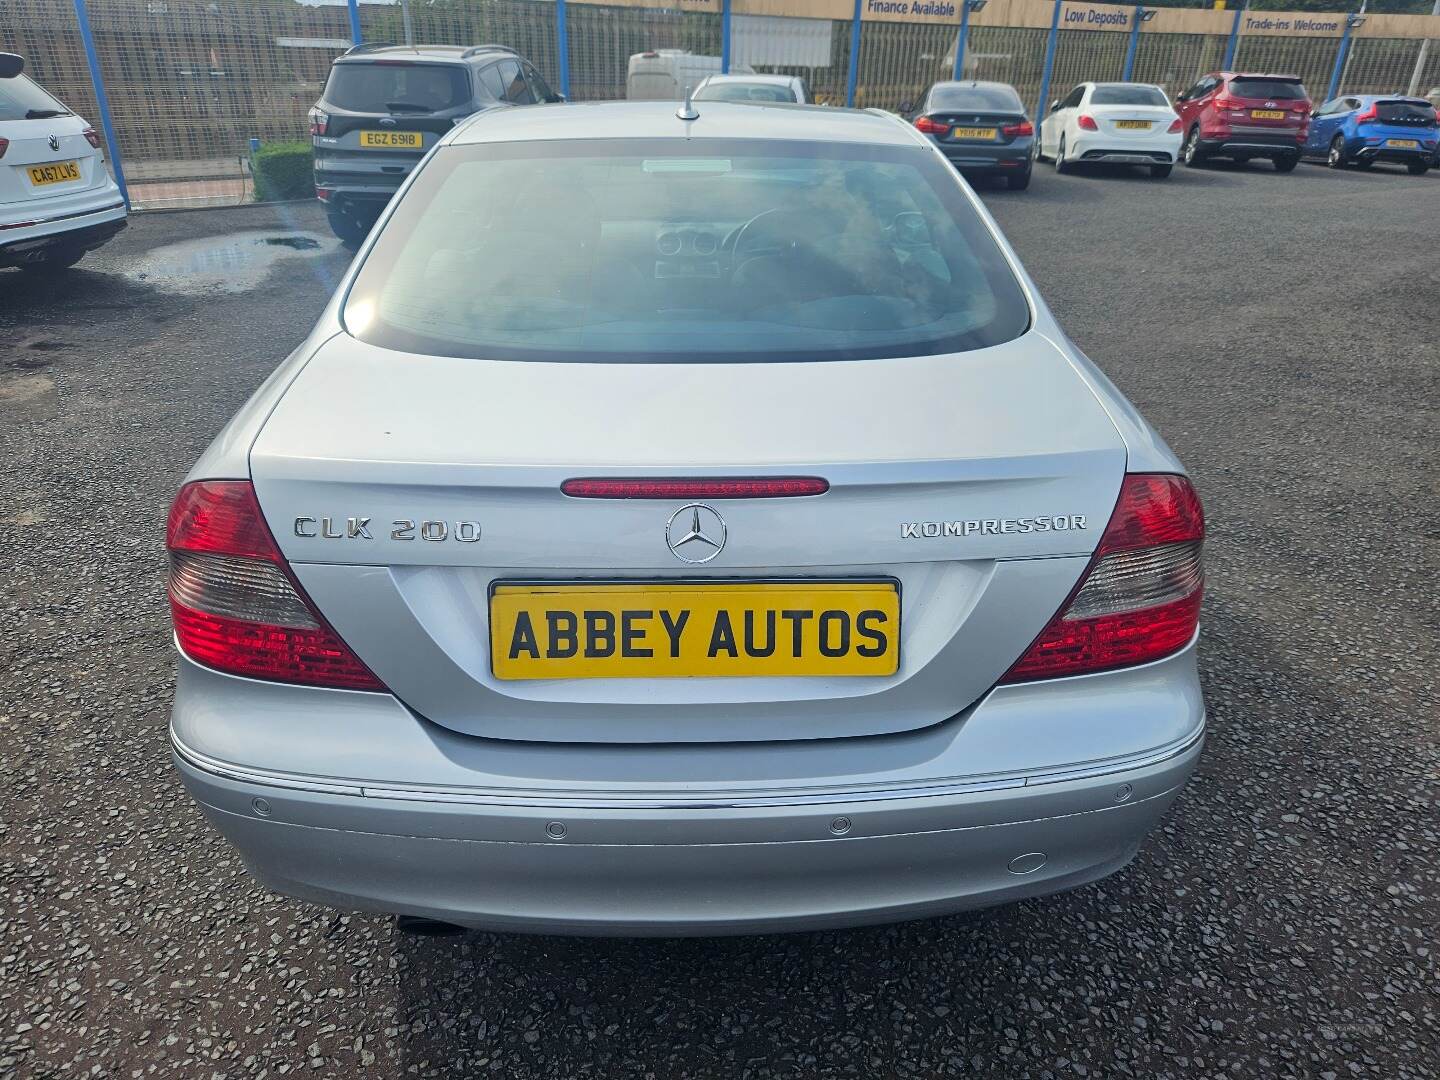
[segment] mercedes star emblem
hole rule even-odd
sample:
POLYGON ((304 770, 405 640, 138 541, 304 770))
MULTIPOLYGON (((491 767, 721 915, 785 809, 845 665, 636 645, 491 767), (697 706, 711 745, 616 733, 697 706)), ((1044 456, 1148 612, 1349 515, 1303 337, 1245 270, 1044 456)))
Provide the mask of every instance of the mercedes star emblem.
POLYGON ((667 522, 665 532, 667 545, 675 556, 685 562, 694 564, 705 563, 717 557, 725 546, 728 531, 725 522, 714 508, 702 503, 692 503, 681 507, 673 513, 667 522))

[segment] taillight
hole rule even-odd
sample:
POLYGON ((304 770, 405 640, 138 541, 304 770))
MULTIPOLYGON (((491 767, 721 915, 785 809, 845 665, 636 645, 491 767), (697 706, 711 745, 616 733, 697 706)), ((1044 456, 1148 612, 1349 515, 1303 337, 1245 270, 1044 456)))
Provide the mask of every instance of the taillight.
POLYGON ((821 477, 748 477, 701 479, 673 478, 578 478, 564 480, 561 485, 562 493, 571 497, 619 499, 724 499, 817 496, 829 490, 829 483, 821 477))
POLYGON ((1244 104, 1241 100, 1224 96, 1218 96, 1213 101, 1213 106, 1218 109, 1225 110, 1239 110, 1244 108, 1244 104))
POLYGON ((383 684, 324 621, 295 582, 264 521, 252 486, 249 481, 218 480, 188 483, 177 496, 168 518, 169 590, 174 628, 181 650, 194 661, 227 673, 258 679, 353 690, 385 690, 383 684))
POLYGON ((328 132, 329 115, 317 108, 311 108, 308 113, 310 135, 315 136, 325 136, 328 132))
POLYGON ((1092 131, 1099 131, 1098 126, 1095 120, 1087 114, 1081 114, 1077 119, 1077 125, 1081 130, 1092 131))
POLYGON ((1007 137, 1033 136, 1034 132, 1033 124, 1027 120, 1016 124, 1006 125, 1002 128, 1002 133, 1007 137))
POLYGON ((1357 115, 1355 119, 1357 123, 1361 123, 1378 122, 1378 105, 1372 104, 1369 108, 1357 115))
POLYGON ((83 136, 92 147, 98 149, 101 147, 101 139, 97 132, 92 128, 88 128, 83 132, 83 136))
POLYGON ((1081 674, 1150 662, 1180 650, 1192 639, 1197 628, 1203 590, 1202 545, 1204 534, 1203 510, 1191 484, 1182 476, 1167 474, 1129 474, 1124 480, 1118 502, 1090 565, 1076 590, 1023 656, 1000 681, 1010 683, 1081 674))
POLYGON ((1180 133, 1182 130, 1182 120, 1177 116, 1170 125, 1168 129, 1168 133, 1180 133))
POLYGON ((9 146, 9 140, 4 138, 0 138, 0 158, 3 158, 9 146))
POLYGON ((942 135, 950 131, 950 125, 941 123, 926 116, 920 116, 914 122, 914 126, 923 133, 937 135, 942 135))

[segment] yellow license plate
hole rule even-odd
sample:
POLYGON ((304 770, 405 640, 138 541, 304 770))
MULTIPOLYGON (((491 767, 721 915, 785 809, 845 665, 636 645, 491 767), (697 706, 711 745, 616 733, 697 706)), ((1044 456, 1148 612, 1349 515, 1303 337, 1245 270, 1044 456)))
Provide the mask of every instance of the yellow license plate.
POLYGON ((952 138, 959 139, 982 140, 995 140, 997 136, 997 129, 992 127, 954 127, 951 133, 952 138))
POLYGON ((423 144, 423 135, 419 132, 393 131, 361 131, 359 135, 359 145, 364 148, 391 149, 421 149, 423 144))
POLYGON ((1151 126, 1151 121, 1133 120, 1119 120, 1115 122, 1115 126, 1120 129, 1148 130, 1151 126))
POLYGON ((1286 114, 1283 110, 1251 110, 1251 116, 1255 119, 1262 119, 1283 120, 1286 114))
POLYGON ((495 585, 490 601, 492 671, 498 679, 651 678, 721 676, 888 676, 897 672, 899 652, 899 591, 894 581, 822 582, 801 581, 766 583, 511 583, 495 585))
POLYGON ((81 179, 81 173, 77 161, 56 162, 48 165, 29 166, 26 171, 33 186, 40 186, 77 180, 81 179))
POLYGON ((1415 140, 1389 139, 1386 144, 1389 147, 1393 148, 1414 149, 1418 148, 1419 143, 1415 140))

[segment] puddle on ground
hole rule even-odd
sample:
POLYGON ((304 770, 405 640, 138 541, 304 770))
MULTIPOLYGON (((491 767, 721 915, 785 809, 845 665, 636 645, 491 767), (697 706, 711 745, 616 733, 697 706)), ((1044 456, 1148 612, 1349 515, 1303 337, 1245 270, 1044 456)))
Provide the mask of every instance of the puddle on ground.
POLYGON ((282 258, 307 257, 339 249, 339 240, 315 233, 255 231, 195 239, 157 248, 143 254, 124 275, 131 280, 168 291, 189 293, 211 291, 242 292, 258 286, 276 262, 282 258))

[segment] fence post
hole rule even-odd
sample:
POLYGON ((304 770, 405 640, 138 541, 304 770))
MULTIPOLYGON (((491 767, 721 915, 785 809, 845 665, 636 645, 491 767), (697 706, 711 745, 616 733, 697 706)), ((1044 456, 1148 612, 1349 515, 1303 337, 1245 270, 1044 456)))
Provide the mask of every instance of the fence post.
POLYGON ((864 0, 855 0, 854 5, 847 79, 846 108, 854 108, 858 77, 858 65, 861 39, 862 7, 864 0))
POLYGON ((1048 111, 1048 95, 1058 40, 1058 28, 1063 0, 1054 0, 1052 19, 1048 37, 1040 88, 1040 98, 1036 111, 1035 127, 1037 141, 1043 126, 1043 118, 1048 111))
POLYGON ((352 42, 352 46, 363 44, 363 37, 358 6, 358 0, 348 0, 348 10, 352 42))
POLYGON ((555 0, 556 10, 557 52, 558 75, 561 95, 568 100, 570 96, 570 73, 568 41, 568 24, 566 0, 555 0))
POLYGON ((1351 33, 1355 25, 1355 16, 1347 14, 1340 42, 1325 99, 1327 102, 1336 96, 1350 43, 1351 33))
POLYGON ((722 0, 721 47, 721 74, 729 74, 731 63, 731 15, 732 7, 731 0, 722 0))
POLYGON ((1221 67, 1226 70, 1231 70, 1234 64, 1242 18, 1247 8, 1243 7, 1236 10, 1223 61, 1221 67))
POLYGON ((961 20, 957 42, 953 73, 953 80, 960 81, 963 77, 963 61, 968 35, 968 25, 971 8, 971 0, 961 0, 961 20))
POLYGON ((1130 81, 1132 77, 1137 51, 1140 27, 1145 10, 1143 6, 1136 4, 1132 16, 1133 20, 1122 77, 1122 81, 1130 81))
POLYGON ((74 0, 74 7, 100 114, 101 123, 116 183, 127 209, 132 208, 121 157, 116 139, 107 95, 93 38, 85 0, 74 0))

